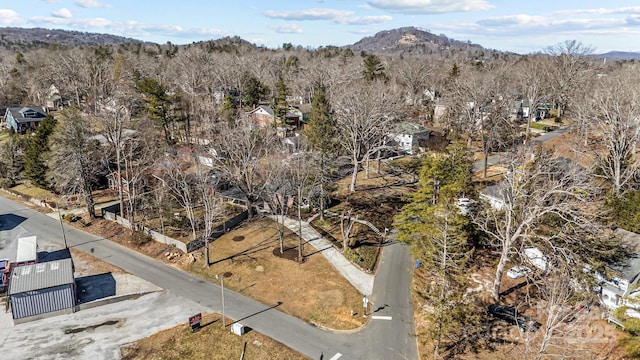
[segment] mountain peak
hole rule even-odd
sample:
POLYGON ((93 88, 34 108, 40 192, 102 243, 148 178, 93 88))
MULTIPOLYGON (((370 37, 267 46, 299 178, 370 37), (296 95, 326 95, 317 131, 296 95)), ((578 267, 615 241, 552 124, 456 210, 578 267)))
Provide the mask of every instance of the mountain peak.
POLYGON ((404 27, 395 29, 381 31, 372 36, 366 37, 348 47, 353 51, 378 52, 391 52, 416 49, 427 52, 436 52, 449 49, 474 50, 475 51, 484 49, 480 45, 451 39, 442 34, 438 35, 433 34, 427 30, 414 27, 404 27))

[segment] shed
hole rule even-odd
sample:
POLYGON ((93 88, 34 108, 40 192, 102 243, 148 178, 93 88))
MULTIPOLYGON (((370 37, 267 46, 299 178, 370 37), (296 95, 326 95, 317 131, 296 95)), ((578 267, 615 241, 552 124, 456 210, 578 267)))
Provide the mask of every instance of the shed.
POLYGON ((18 267, 13 268, 9 284, 10 303, 14 320, 25 318, 58 311, 73 311, 75 303, 75 285, 73 264, 70 258, 18 267))
POLYGON ((18 242, 16 258, 16 266, 26 265, 31 264, 35 264, 37 261, 37 236, 30 236, 28 237, 23 237, 18 239, 18 242))

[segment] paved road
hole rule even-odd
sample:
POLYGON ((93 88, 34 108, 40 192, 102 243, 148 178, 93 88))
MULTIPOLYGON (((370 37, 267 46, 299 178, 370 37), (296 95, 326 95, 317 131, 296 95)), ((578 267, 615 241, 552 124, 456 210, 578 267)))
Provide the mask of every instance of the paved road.
MULTIPOLYGON (((532 140, 534 144, 544 144, 557 138, 569 132, 571 130, 567 128, 560 128, 551 132, 544 133, 544 134, 532 140)), ((488 156, 488 166, 498 165, 509 159, 509 157, 505 156, 507 154, 496 154, 488 156)), ((472 172, 477 172, 484 169, 484 160, 480 160, 473 163, 472 172)))
MULTIPOLYGON (((399 244, 391 244, 383 251, 382 262, 374 287, 372 298, 374 309, 382 308, 373 315, 384 318, 372 320, 364 329, 354 333, 340 334, 321 330, 311 325, 277 310, 277 304, 263 304, 225 289, 225 309, 226 315, 314 359, 418 359, 417 347, 413 333, 413 313, 409 293, 409 274, 411 270, 411 259, 405 248, 399 244)), ((214 284, 166 265, 105 239, 97 237, 74 228, 65 227, 68 245, 93 255, 121 268, 126 271, 216 312, 221 312, 220 288, 214 284)), ((0 227, 15 235, 24 232, 62 244, 58 221, 32 210, 24 205, 0 197, 0 227)))

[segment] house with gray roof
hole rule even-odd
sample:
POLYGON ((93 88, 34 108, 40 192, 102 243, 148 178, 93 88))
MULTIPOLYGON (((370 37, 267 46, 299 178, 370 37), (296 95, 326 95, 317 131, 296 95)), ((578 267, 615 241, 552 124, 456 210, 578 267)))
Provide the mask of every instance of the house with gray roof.
POLYGON ((398 150, 410 155, 414 154, 416 150, 423 151, 426 146, 426 143, 430 136, 432 130, 421 125, 406 121, 402 121, 394 125, 391 136, 392 140, 388 145, 395 145, 398 150))
POLYGON ((42 120, 44 120, 46 116, 46 112, 42 106, 31 106, 29 107, 10 107, 6 109, 4 119, 7 128, 12 129, 18 133, 24 134, 25 132, 35 130, 42 120))
POLYGON ((596 280, 600 282, 601 290, 601 303, 608 308, 612 309, 616 309, 622 306, 628 306, 627 315, 638 318, 640 318, 640 234, 639 234, 619 228, 614 231, 614 235, 620 238, 623 243, 631 250, 630 256, 623 263, 617 264, 611 264, 607 266, 607 274, 596 274, 596 280))

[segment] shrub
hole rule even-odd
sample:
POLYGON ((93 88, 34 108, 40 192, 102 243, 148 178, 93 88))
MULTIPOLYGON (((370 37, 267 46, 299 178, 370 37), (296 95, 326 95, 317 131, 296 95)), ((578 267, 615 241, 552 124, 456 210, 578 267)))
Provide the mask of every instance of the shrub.
POLYGON ((1 178, 0 181, 0 187, 5 189, 13 187, 15 184, 11 179, 7 178, 1 178))
POLYGON ((131 236, 131 241, 137 246, 141 246, 147 243, 152 240, 151 236, 149 235, 144 231, 137 230, 133 232, 131 236))

